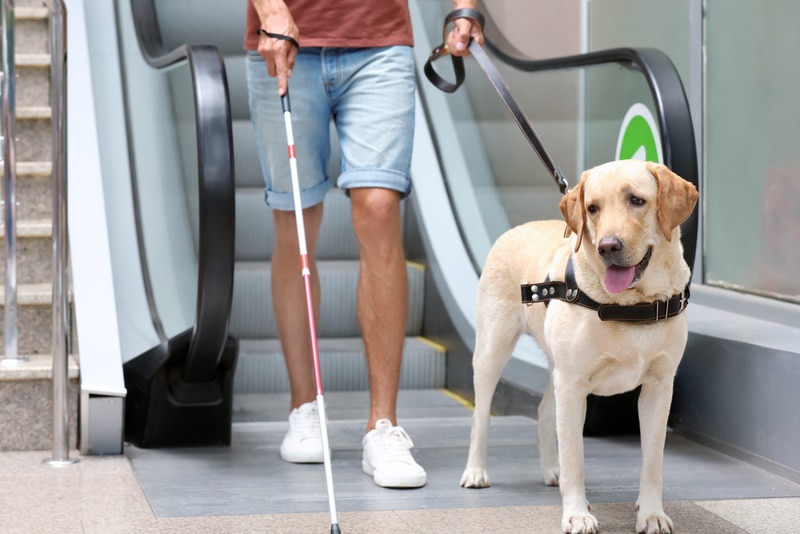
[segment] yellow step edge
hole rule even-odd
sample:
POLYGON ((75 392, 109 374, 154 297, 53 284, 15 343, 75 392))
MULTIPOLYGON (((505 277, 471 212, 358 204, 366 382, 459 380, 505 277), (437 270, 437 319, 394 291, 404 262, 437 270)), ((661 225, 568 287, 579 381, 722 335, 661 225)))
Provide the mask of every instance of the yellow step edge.
POLYGON ((471 410, 474 410, 474 404, 467 399, 450 390, 442 388, 443 389, 438 390, 448 397, 454 400, 460 404, 471 410))
POLYGON ((425 270, 425 266, 424 264, 408 260, 407 259, 406 264, 406 265, 410 267, 415 269, 424 271, 425 270))
POLYGON ((446 353, 446 347, 434 341, 429 339, 422 336, 415 336, 417 340, 418 340, 428 345, 438 352, 441 353, 446 353))

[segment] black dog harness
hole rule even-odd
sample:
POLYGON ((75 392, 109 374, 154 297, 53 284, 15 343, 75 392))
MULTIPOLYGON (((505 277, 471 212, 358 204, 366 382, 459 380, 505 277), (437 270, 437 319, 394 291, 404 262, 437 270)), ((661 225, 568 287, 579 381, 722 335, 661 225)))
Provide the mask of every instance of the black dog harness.
POLYGON ((637 322, 653 322, 666 319, 678 315, 686 308, 690 294, 688 284, 682 292, 665 301, 659 301, 629 305, 605 304, 600 304, 581 291, 575 279, 572 259, 570 256, 565 273, 565 281, 551 281, 548 277, 545 282, 534 284, 521 284, 521 291, 522 303, 529 305, 542 302, 546 305, 553 299, 561 300, 565 302, 579 305, 597 311, 599 318, 604 321, 637 322))

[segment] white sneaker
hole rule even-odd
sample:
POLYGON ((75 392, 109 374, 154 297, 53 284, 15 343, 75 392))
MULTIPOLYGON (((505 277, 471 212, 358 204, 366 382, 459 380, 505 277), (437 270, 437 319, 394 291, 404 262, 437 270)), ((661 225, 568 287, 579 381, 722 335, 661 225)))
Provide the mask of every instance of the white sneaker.
POLYGON ((316 400, 304 404, 292 410, 289 416, 289 428, 280 448, 281 458, 285 461, 293 463, 323 463, 323 450, 318 407, 316 400))
POLYGON ((395 488, 416 488, 426 485, 426 472, 412 457, 410 450, 413 445, 411 439, 401 426, 392 426, 391 421, 387 419, 379 419, 376 424, 375 428, 366 434, 362 441, 363 451, 362 468, 365 473, 373 477, 375 484, 382 487, 395 488))

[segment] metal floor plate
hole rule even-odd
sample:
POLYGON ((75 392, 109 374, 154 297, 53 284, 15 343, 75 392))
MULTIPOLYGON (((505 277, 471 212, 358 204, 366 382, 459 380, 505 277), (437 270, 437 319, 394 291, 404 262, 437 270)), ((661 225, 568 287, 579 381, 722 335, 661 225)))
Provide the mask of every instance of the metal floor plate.
MULTIPOLYGON (((493 417, 489 442, 490 489, 464 489, 458 485, 467 457, 471 419, 471 411, 440 390, 403 390, 399 398, 399 421, 415 441, 414 457, 428 472, 428 485, 414 490, 379 489, 361 469, 361 440, 365 426, 368 397, 367 392, 332 392, 325 395, 329 418, 329 436, 333 451, 332 467, 337 510, 344 511, 411 510, 561 504, 558 488, 544 486, 540 476, 535 420, 518 416, 493 417)), ((127 445, 125 451, 157 517, 176 517, 323 512, 328 510, 325 476, 322 465, 294 465, 281 461, 278 450, 287 427, 285 418, 288 396, 280 394, 237 397, 236 419, 253 421, 260 417, 263 422, 236 422, 231 447, 163 449, 141 449, 127 445)), ((758 468, 674 435, 669 435, 665 453, 664 500, 682 501, 800 496, 800 486, 758 468)), ((636 502, 641 458, 638 436, 585 439, 587 493, 591 503, 636 502)))

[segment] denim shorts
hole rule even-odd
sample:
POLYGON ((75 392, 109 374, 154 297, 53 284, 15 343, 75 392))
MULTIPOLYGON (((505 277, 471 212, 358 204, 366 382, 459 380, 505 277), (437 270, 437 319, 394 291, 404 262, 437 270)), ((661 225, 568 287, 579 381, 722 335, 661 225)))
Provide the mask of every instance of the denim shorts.
MULTIPOLYGON (((299 51, 289 84, 292 120, 302 204, 305 209, 322 201, 334 182, 327 172, 331 149, 331 119, 334 125, 341 151, 340 172, 335 184, 344 191, 356 187, 376 187, 393 189, 407 196, 411 191, 410 169, 415 115, 415 75, 413 53, 409 46, 394 46, 382 48, 303 48, 299 51)), ((279 210, 294 209, 284 121, 280 98, 277 92, 277 79, 268 75, 264 59, 255 51, 247 53, 246 68, 251 116, 261 165, 266 185, 265 199, 268 205, 279 210)))

